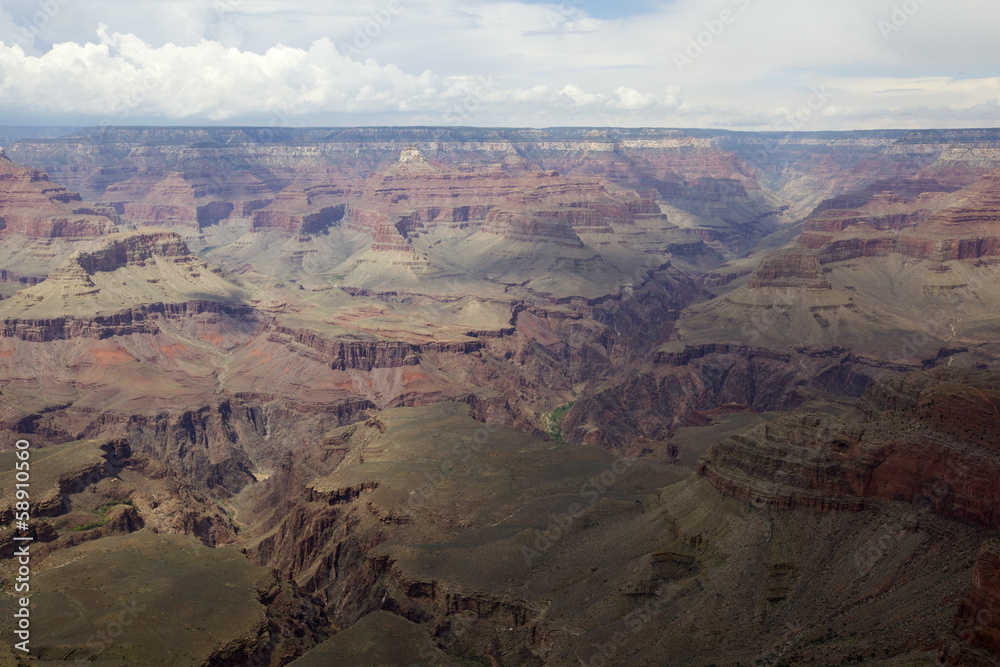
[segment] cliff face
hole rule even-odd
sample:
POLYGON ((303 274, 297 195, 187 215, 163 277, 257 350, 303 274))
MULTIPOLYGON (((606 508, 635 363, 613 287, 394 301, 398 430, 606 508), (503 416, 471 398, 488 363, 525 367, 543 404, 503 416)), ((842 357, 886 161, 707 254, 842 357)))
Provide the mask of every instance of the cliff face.
POLYGON ((482 231, 486 233, 501 236, 508 240, 529 243, 534 242, 549 243, 570 248, 583 248, 583 243, 576 235, 570 222, 555 215, 526 215, 503 211, 492 211, 482 231))
POLYGON ((134 173, 116 164, 116 168, 107 170, 111 178, 122 179, 107 185, 101 193, 101 200, 119 212, 123 218, 136 225, 147 225, 175 227, 185 230, 196 231, 232 218, 245 218, 269 204, 274 198, 274 186, 246 171, 229 168, 222 171, 207 171, 195 168, 179 172, 142 169, 134 173))
POLYGON ((419 364, 419 348, 403 342, 395 341, 329 340, 311 331, 278 326, 268 339, 273 342, 280 342, 288 340, 304 345, 320 353, 333 369, 340 370, 352 369, 369 371, 375 368, 394 368, 419 364))
POLYGON ((863 257, 879 257, 894 253, 909 257, 942 261, 976 259, 993 256, 1000 252, 1000 227, 997 222, 1000 211, 1000 172, 993 171, 966 188, 947 187, 934 180, 918 179, 891 182, 881 181, 862 191, 823 202, 806 220, 798 246, 818 251, 822 263, 840 262, 863 257))
MULTIPOLYGON (((986 649, 996 655, 1000 655, 1000 619, 997 614, 1000 609, 1000 542, 993 540, 984 545, 976 561, 971 585, 964 599, 960 602, 955 620, 955 633, 958 638, 973 647, 986 649)), ((946 649, 941 654, 947 664, 960 664, 952 661, 961 655, 950 655, 946 649)))
POLYGON ((614 189, 596 179, 566 178, 553 171, 507 170, 494 167, 456 170, 430 165, 417 148, 404 150, 401 160, 384 172, 369 177, 350 205, 347 216, 349 228, 375 235, 374 250, 413 252, 409 241, 437 229, 476 229, 514 241, 561 245, 574 248, 584 246, 575 233, 613 233, 612 225, 633 225, 637 216, 659 216, 654 202, 633 191, 614 189))
POLYGON ((748 283, 750 288, 777 287, 781 288, 798 287, 810 289, 830 289, 831 285, 823 274, 819 259, 814 254, 803 252, 801 253, 781 253, 763 260, 754 275, 748 283))
POLYGON ((181 257, 191 254, 186 245, 179 235, 172 233, 140 233, 112 239, 102 250, 80 253, 75 260, 87 273, 113 271, 128 264, 141 264, 155 257, 181 257))
POLYGON ((226 304, 212 301, 173 304, 153 303, 103 316, 99 315, 89 318, 68 316, 45 320, 25 319, 6 319, 0 322, 0 338, 13 338, 33 342, 45 342, 84 338, 105 339, 116 336, 129 336, 135 334, 155 334, 160 331, 156 321, 162 317, 186 318, 206 313, 212 313, 252 321, 257 316, 252 309, 246 306, 226 304))
POLYGON ((309 234, 320 233, 344 217, 345 209, 344 201, 348 195, 343 187, 335 185, 312 186, 301 183, 294 183, 278 193, 270 204, 252 214, 251 229, 255 230, 273 228, 296 234, 309 234))
POLYGON ((0 157, 0 230, 0 236, 22 234, 30 238, 39 239, 98 236, 115 229, 114 211, 104 208, 85 205, 79 195, 51 182, 46 174, 30 169, 17 167, 4 157, 0 157))
POLYGON ((972 522, 991 528, 1000 527, 1000 499, 991 481, 1000 471, 1000 447, 992 436, 1000 427, 1000 386, 994 376, 941 370, 876 382, 859 401, 856 416, 841 420, 805 416, 783 419, 718 444, 700 461, 699 472, 721 491, 747 501, 775 505, 782 508, 860 509, 868 499, 901 500, 923 505, 948 518, 972 522))

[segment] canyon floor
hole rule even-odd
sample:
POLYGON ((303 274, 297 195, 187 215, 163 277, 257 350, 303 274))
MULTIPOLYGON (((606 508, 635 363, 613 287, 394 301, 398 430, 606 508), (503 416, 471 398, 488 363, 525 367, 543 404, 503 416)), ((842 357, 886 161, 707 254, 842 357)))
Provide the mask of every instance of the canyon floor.
POLYGON ((0 149, 0 592, 14 610, 18 536, 31 536, 31 656, 15 650, 12 614, 0 619, 0 664, 222 665, 998 665, 1000 655, 1000 130, 767 134, 675 130, 402 128, 256 130, 252 128, 107 128, 20 138, 0 149), (17 529, 17 440, 30 441, 30 526, 17 529))

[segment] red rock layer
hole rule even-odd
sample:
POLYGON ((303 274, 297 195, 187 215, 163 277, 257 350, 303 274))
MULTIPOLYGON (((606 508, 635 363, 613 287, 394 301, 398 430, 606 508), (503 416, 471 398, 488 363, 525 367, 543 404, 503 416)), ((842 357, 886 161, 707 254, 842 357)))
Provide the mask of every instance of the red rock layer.
POLYGON ((198 216, 196 199, 192 185, 184 179, 181 174, 173 173, 155 184, 149 192, 138 201, 132 200, 126 201, 122 207, 123 216, 139 224, 156 225, 196 225, 198 216))
POLYGON ((485 232, 504 236, 513 240, 548 242, 574 247, 582 245, 575 232, 612 233, 612 224, 634 224, 636 216, 660 215, 652 194, 644 198, 635 191, 609 190, 600 180, 563 177, 552 171, 507 171, 497 168, 472 171, 443 171, 410 154, 412 150, 403 155, 407 166, 417 160, 422 169, 395 168, 368 178, 359 196, 351 201, 346 216, 349 228, 369 233, 376 237, 374 250, 409 250, 409 239, 434 226, 482 227, 485 232))
POLYGON ((803 231, 813 233, 841 233, 852 227, 859 227, 864 226, 877 231, 900 230, 919 226, 926 220, 927 215, 924 211, 890 213, 883 215, 867 215, 858 211, 850 210, 833 210, 811 217, 806 223, 803 231))
POLYGON ((1000 527, 1000 491, 994 481, 1000 476, 1000 447, 994 438, 1000 427, 1000 382, 994 375, 938 370, 875 382, 860 400, 858 418, 842 422, 810 415, 783 418, 725 441, 712 448, 699 462, 699 472, 722 492, 746 500, 787 507, 804 506, 818 509, 861 508, 866 497, 922 503, 945 517, 977 523, 990 528, 1000 527))
POLYGON ((985 545, 979 555, 973 573, 973 580, 964 600, 960 603, 955 620, 955 635, 973 647, 985 648, 996 654, 1000 654, 1000 541, 993 540, 985 545))
POLYGON ((831 286, 822 273, 822 268, 816 255, 803 252, 782 252, 763 260, 754 275, 748 283, 750 288, 777 287, 801 287, 813 289, 830 289, 831 286))
POLYGON ((80 196, 50 182, 45 174, 32 169, 19 168, 5 158, 0 156, 0 235, 21 234, 34 238, 89 237, 102 235, 113 229, 115 224, 112 211, 99 207, 85 206, 80 196))
POLYGON ((348 228, 370 234, 374 237, 374 242, 371 248, 376 251, 392 251, 416 253, 414 249, 400 229, 401 225, 405 228, 406 222, 402 220, 400 225, 391 225, 387 216, 376 210, 364 209, 349 207, 345 216, 348 221, 348 228))
POLYGON ((222 174, 210 173, 175 173, 137 175, 125 181, 108 185, 102 198, 126 218, 140 225, 172 226, 177 225, 201 228, 218 223, 231 217, 249 217, 255 211, 268 205, 273 197, 267 185, 248 174, 240 172, 222 174))
POLYGON ((936 181, 918 180, 878 184, 856 194, 843 196, 821 204, 806 222, 797 243, 802 248, 818 251, 821 263, 837 262, 862 257, 878 257, 894 253, 915 258, 942 261, 1000 256, 1000 172, 992 172, 973 185, 951 195, 942 194, 953 190, 939 185, 936 181), (894 187, 893 191, 874 192, 875 187, 894 187))
POLYGON ((251 228, 255 230, 266 229, 280 229, 287 232, 309 235, 321 232, 344 217, 346 192, 343 188, 333 185, 312 186, 304 183, 295 183, 282 190, 269 205, 252 213, 251 228))
POLYGON ((31 342, 46 342, 87 338, 102 340, 115 336, 126 336, 136 334, 157 334, 159 330, 156 320, 161 317, 177 318, 208 313, 217 313, 248 321, 254 320, 255 314, 249 306, 227 304, 211 301, 192 301, 188 302, 168 304, 160 303, 147 304, 107 315, 98 315, 91 318, 61 317, 50 319, 7 319, 0 322, 0 338, 15 338, 31 342))
POLYGON ((104 248, 92 252, 80 253, 76 259, 79 264, 88 274, 100 271, 113 271, 127 264, 142 264, 155 256, 170 257, 183 257, 191 254, 189 249, 178 234, 170 232, 151 232, 134 234, 110 240, 104 248))
POLYGON ((496 210, 490 213, 487 223, 483 226, 482 231, 486 233, 498 235, 513 241, 530 242, 541 240, 558 245, 569 247, 582 248, 583 244, 573 231, 573 227, 567 219, 556 216, 547 216, 543 214, 532 215, 496 210))
POLYGON ((912 201, 926 193, 932 193, 953 192, 956 188, 941 183, 933 179, 918 178, 914 179, 879 180, 863 189, 858 191, 846 193, 823 201, 816 207, 810 217, 818 216, 827 211, 850 209, 856 209, 862 207, 886 193, 893 193, 893 200, 904 201, 912 201))

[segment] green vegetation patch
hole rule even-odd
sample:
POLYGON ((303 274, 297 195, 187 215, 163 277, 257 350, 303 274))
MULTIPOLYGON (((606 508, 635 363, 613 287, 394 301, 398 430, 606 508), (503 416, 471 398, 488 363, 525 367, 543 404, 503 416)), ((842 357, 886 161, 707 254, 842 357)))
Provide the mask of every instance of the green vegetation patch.
POLYGON ((576 400, 555 409, 543 417, 543 427, 556 442, 564 443, 561 424, 566 415, 575 405, 576 400))
POLYGON ((105 526, 111 519, 106 516, 109 509, 114 506, 119 505, 125 505, 132 506, 132 500, 121 501, 123 502, 116 501, 110 502, 99 507, 97 511, 99 519, 70 528, 71 531, 84 531, 105 526))

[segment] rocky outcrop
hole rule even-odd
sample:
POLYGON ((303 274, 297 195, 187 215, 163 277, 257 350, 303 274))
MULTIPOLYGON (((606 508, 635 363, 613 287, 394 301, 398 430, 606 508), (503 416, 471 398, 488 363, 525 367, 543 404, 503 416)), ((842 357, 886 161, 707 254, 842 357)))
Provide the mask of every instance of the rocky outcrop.
POLYGON ((842 194, 820 202, 813 211, 809 218, 817 217, 828 211, 841 211, 859 208, 867 204, 880 195, 888 193, 902 201, 912 201, 926 193, 942 193, 953 192, 956 188, 952 186, 944 185, 933 179, 910 178, 904 179, 879 180, 862 189, 842 194))
POLYGON ((322 488, 315 486, 307 486, 303 499, 306 502, 324 502, 329 505, 337 505, 350 502, 359 498, 364 492, 376 489, 379 485, 379 481, 373 480, 344 487, 322 488))
POLYGON ((790 358, 788 354, 766 349, 756 349, 743 345, 710 343, 706 344, 685 346, 682 351, 659 350, 653 354, 653 363, 679 367, 689 365, 692 361, 712 355, 734 355, 750 359, 755 358, 769 359, 787 362, 790 358))
POLYGON ((112 186, 105 194, 105 198, 125 196, 124 201, 120 205, 123 217, 141 225, 168 226, 180 225, 197 228, 199 214, 197 198, 192 185, 179 173, 170 173, 164 178, 155 183, 141 199, 136 199, 137 192, 126 183, 123 192, 112 186))
POLYGON ((489 234, 499 235, 511 241, 530 243, 535 242, 543 242, 571 248, 583 248, 583 243, 574 232, 572 224, 568 220, 555 216, 537 215, 533 216, 495 210, 490 212, 489 218, 482 231, 489 234))
POLYGON ((822 263, 839 262, 857 258, 886 256, 893 253, 909 257, 942 261, 975 259, 1000 256, 1000 172, 993 172, 963 190, 924 180, 879 183, 865 190, 822 203, 806 221, 797 245, 817 252, 822 263), (876 193, 876 189, 889 187, 895 190, 876 193))
POLYGON ((803 233, 814 234, 834 234, 843 232, 853 227, 866 227, 876 231, 898 231, 919 226, 927 220, 928 215, 926 211, 899 212, 882 214, 868 214, 851 210, 833 210, 810 217, 806 222, 803 229, 803 233))
POLYGON ((818 248, 818 256, 822 264, 845 261, 853 259, 867 257, 886 257, 896 250, 894 239, 885 237, 879 238, 862 238, 837 239, 823 244, 818 248))
POLYGON ((269 205, 274 198, 272 187, 246 172, 235 169, 232 163, 219 170, 206 170, 203 162, 198 168, 180 172, 160 172, 144 169, 115 182, 114 177, 120 177, 121 162, 115 168, 104 170, 100 179, 109 177, 113 180, 103 189, 102 200, 126 218, 138 224, 201 229, 232 218, 248 218, 255 211, 269 205))
POLYGON ((720 491, 743 500, 785 508, 804 507, 821 510, 862 508, 867 499, 900 500, 923 505, 948 518, 976 523, 991 528, 1000 527, 1000 494, 991 480, 1000 473, 1000 448, 993 436, 1000 428, 1000 381, 995 375, 958 371, 936 370, 875 382, 859 401, 856 415, 842 419, 805 415, 780 419, 717 444, 700 460, 698 471, 720 491))
POLYGON ((370 234, 376 238, 372 248, 377 251, 414 252, 411 241, 434 227, 480 228, 485 232, 515 241, 546 243, 573 248, 583 247, 577 233, 612 234, 613 225, 633 225, 637 216, 659 216, 659 210, 652 199, 642 197, 636 191, 612 190, 600 181, 566 178, 555 172, 521 170, 514 172, 493 168, 464 169, 453 171, 437 166, 432 167, 414 148, 406 161, 368 179, 358 197, 348 206, 345 217, 348 228, 370 234))
POLYGON ((955 633, 957 637, 973 647, 986 649, 1000 656, 1000 541, 994 540, 985 544, 977 558, 970 587, 964 599, 960 602, 955 620, 955 633))
POLYGON ((0 237, 21 233, 29 238, 42 239, 88 237, 99 236, 114 230, 117 222, 114 211, 106 208, 84 205, 81 196, 51 182, 46 174, 32 169, 19 168, 5 158, 0 157, 0 237))
POLYGON ((0 269, 0 283, 16 283, 27 286, 32 286, 41 282, 46 278, 38 276, 22 276, 5 269, 0 269))
POLYGON ((14 338, 34 342, 45 342, 83 338, 103 339, 115 336, 125 336, 133 334, 156 334, 159 330, 157 319, 165 317, 171 318, 195 316, 204 313, 216 313, 247 321, 256 320, 257 314, 251 307, 212 301, 193 301, 180 303, 153 303, 107 315, 100 315, 90 318, 62 317, 45 320, 15 318, 0 321, 0 338, 14 338))
POLYGON ((375 340, 363 340, 343 338, 331 339, 308 329, 295 329, 278 325, 268 339, 273 342, 292 342, 309 348, 321 354, 324 361, 337 370, 371 370, 375 368, 392 368, 417 365, 419 361, 419 348, 401 341, 375 340))
MULTIPOLYGON (((378 368, 395 368, 419 365, 421 353, 428 352, 450 353, 464 355, 475 353, 483 349, 485 342, 479 340, 457 341, 434 341, 418 344, 401 341, 351 338, 329 338, 309 329, 295 329, 277 324, 267 339, 272 342, 301 345, 319 353, 324 362, 335 370, 359 370, 368 371, 378 368)), ((485 332, 490 334, 483 337, 502 337, 503 332, 485 332)))
POLYGON ((178 234, 169 232, 154 232, 150 233, 138 233, 110 239, 104 248, 96 251, 79 253, 75 260, 88 274, 103 271, 113 271, 128 264, 141 264, 155 257, 183 258, 190 255, 190 250, 178 234))
POLYGON ((985 257, 1000 257, 1000 236, 993 236, 982 238, 947 238, 943 239, 922 235, 903 236, 897 242, 896 249, 900 254, 921 259, 931 259, 939 261, 979 259, 985 257))
POLYGON ((801 252, 782 252, 764 259, 760 264, 755 274, 748 283, 748 287, 755 288, 775 287, 782 288, 794 287, 798 288, 828 290, 832 287, 823 274, 819 259, 814 254, 801 252))
POLYGON ((255 230, 270 229, 278 229, 290 233, 305 235, 320 233, 341 220, 345 214, 345 188, 335 185, 311 185, 307 183, 295 183, 280 191, 271 203, 252 214, 251 229, 255 230))

